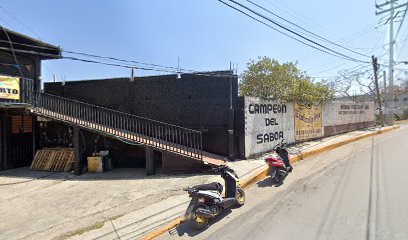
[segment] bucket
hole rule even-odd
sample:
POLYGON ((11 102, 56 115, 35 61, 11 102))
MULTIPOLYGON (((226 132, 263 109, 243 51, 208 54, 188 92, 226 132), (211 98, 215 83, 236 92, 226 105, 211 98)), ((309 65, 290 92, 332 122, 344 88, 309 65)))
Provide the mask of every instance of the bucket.
POLYGON ((88 172, 93 172, 102 173, 103 171, 103 162, 102 157, 87 157, 88 172))

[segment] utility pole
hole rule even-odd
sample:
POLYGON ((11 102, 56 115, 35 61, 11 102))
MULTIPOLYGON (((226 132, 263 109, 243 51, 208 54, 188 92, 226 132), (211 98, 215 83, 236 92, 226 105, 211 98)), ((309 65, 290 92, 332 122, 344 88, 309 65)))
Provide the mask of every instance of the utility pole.
POLYGON ((378 81, 378 70, 379 66, 377 60, 377 59, 373 54, 372 58, 372 62, 374 73, 374 77, 375 85, 376 89, 377 97, 379 108, 381 127, 384 127, 384 116, 382 108, 381 98, 380 93, 378 81))
POLYGON ((388 76, 389 85, 388 83, 389 88, 388 95, 387 99, 388 103, 387 105, 389 114, 389 123, 392 124, 394 123, 394 86, 393 82, 394 66, 394 47, 395 41, 394 36, 395 38, 394 31, 394 20, 397 16, 399 12, 395 15, 395 10, 404 7, 408 6, 408 2, 399 5, 395 5, 398 0, 389 0, 382 4, 376 4, 376 8, 381 11, 376 12, 376 15, 380 15, 389 12, 390 16, 388 20, 389 24, 390 24, 389 29, 389 73, 388 71, 389 77, 388 76), (384 10, 382 8, 386 6, 390 7, 384 10))

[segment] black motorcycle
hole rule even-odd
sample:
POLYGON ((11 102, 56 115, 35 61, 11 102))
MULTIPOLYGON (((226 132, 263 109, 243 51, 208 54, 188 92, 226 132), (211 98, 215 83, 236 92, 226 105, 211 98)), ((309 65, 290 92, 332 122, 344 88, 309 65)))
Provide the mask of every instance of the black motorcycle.
POLYGON ((215 182, 207 184, 199 185, 184 189, 189 195, 192 198, 185 215, 185 219, 190 221, 196 229, 202 229, 208 226, 209 220, 220 214, 225 209, 244 206, 245 200, 245 193, 241 188, 239 182, 239 178, 235 172, 230 168, 226 166, 221 166, 212 169, 221 175, 225 182, 225 197, 222 196, 223 186, 221 183, 215 182))
POLYGON ((286 148, 286 143, 282 142, 278 144, 273 148, 274 152, 278 155, 278 158, 274 157, 269 157, 265 158, 265 161, 268 165, 269 169, 269 173, 272 179, 274 179, 276 183, 281 183, 285 178, 288 174, 288 173, 292 171, 292 167, 290 164, 289 153, 286 148))

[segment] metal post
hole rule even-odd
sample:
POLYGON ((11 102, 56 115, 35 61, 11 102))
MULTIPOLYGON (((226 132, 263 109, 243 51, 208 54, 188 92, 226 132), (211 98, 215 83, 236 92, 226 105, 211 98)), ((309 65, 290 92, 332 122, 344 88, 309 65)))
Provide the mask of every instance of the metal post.
POLYGON ((394 1, 390 1, 390 17, 389 21, 390 25, 389 34, 389 64, 389 73, 388 71, 389 77, 389 95, 388 99, 389 103, 388 107, 389 109, 389 124, 394 124, 394 91, 393 78, 393 74, 394 56, 394 1))
POLYGON ((231 64, 230 62, 230 67, 229 86, 229 101, 230 105, 228 121, 228 126, 229 146, 229 158, 230 160, 234 160, 235 156, 235 150, 234 145, 235 147, 234 140, 234 117, 233 98, 233 93, 232 74, 231 64))
POLYGON ((154 159, 154 149, 152 147, 148 146, 146 146, 145 149, 146 167, 146 175, 148 176, 153 175, 157 172, 155 172, 154 159))
POLYGON ((82 165, 82 148, 80 140, 80 135, 79 137, 80 132, 79 132, 80 130, 78 126, 74 127, 74 133, 73 137, 74 147, 74 153, 75 157, 74 170, 75 175, 81 175, 83 166, 82 165))

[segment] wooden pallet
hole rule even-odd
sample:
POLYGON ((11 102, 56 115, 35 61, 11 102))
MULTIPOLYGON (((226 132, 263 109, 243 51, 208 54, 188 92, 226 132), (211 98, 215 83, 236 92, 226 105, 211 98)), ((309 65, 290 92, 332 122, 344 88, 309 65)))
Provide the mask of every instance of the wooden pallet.
POLYGON ((31 165, 30 169, 32 170, 39 171, 68 172, 73 170, 74 160, 74 150, 70 148, 66 148, 62 149, 48 149, 38 150, 31 165))

